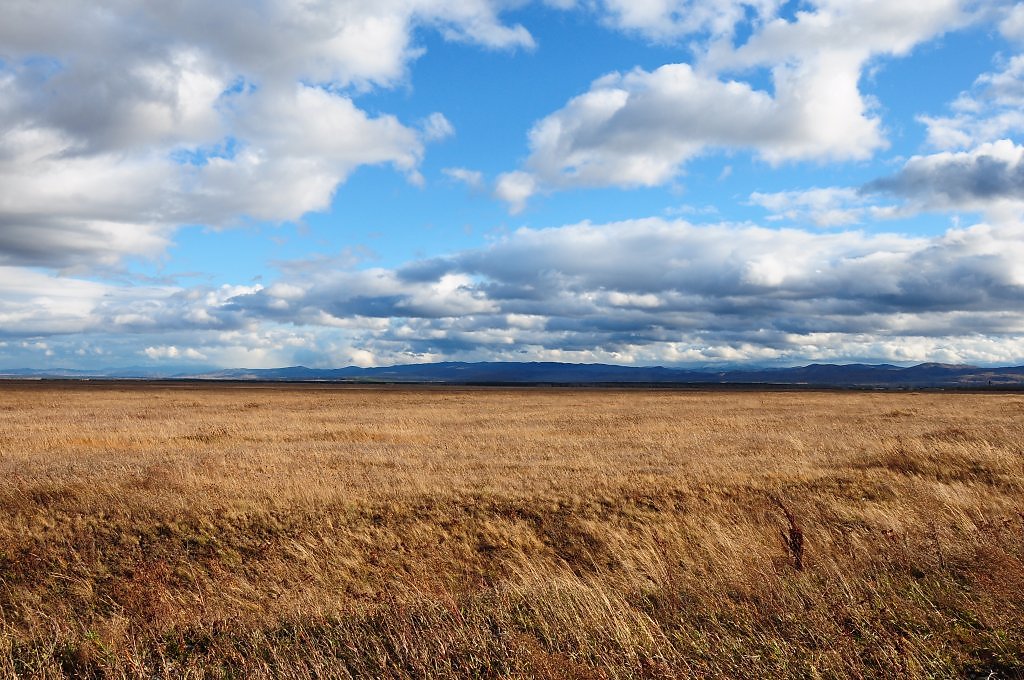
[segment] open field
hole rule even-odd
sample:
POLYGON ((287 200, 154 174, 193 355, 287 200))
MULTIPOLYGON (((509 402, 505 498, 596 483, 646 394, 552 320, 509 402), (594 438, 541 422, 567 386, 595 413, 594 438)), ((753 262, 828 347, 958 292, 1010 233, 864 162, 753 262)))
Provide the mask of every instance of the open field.
POLYGON ((639 391, 11 384, 0 384, 0 675, 43 677, 480 677, 1024 677, 1024 395, 639 391), (796 570, 790 524, 773 498, 781 500, 803 532, 803 571, 796 570))

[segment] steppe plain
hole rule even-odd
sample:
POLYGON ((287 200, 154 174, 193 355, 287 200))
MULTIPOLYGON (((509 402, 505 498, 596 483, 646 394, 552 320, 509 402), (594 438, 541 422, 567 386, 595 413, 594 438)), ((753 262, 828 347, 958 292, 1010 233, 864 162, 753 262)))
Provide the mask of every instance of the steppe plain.
POLYGON ((987 393, 630 389, 524 389, 301 385, 11 382, 0 384, 0 675, 19 677, 318 678, 337 677, 535 677, 1012 678, 1024 675, 1024 394, 987 393))

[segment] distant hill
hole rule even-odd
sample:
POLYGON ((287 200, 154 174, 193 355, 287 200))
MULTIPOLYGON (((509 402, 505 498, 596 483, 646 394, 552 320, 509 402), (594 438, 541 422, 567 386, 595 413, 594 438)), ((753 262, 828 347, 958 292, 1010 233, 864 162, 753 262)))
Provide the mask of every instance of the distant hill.
POLYGON ((884 364, 815 364, 799 367, 763 369, 701 370, 661 367, 637 367, 602 364, 574 364, 551 362, 443 362, 371 368, 310 369, 302 366, 276 369, 232 369, 197 375, 192 377, 215 380, 303 380, 372 382, 471 384, 595 384, 618 383, 675 384, 769 384, 846 387, 941 387, 1024 386, 1024 366, 991 368, 930 363, 907 367, 884 364))
POLYGON ((884 364, 811 364, 806 366, 782 368, 744 368, 725 370, 540 362, 441 362, 369 368, 351 366, 337 369, 318 369, 299 366, 272 369, 182 370, 173 373, 150 368, 112 369, 94 372, 68 369, 34 369, 0 370, 0 378, 125 379, 171 379, 255 381, 328 381, 368 383, 508 384, 554 384, 573 385, 596 384, 763 384, 838 387, 869 387, 892 388, 925 387, 1024 387, 1024 367, 983 367, 929 363, 906 367, 884 364))

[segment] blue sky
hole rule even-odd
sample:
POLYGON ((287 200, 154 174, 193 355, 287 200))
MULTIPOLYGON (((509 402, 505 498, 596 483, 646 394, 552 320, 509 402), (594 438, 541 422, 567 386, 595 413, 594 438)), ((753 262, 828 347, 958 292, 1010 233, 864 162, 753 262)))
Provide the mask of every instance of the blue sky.
POLYGON ((199 2, 14 0, 0 26, 0 367, 373 365, 444 360, 548 360, 676 365, 873 361, 1024 364, 1024 164, 1024 4, 997 1, 759 0, 454 0, 199 2))

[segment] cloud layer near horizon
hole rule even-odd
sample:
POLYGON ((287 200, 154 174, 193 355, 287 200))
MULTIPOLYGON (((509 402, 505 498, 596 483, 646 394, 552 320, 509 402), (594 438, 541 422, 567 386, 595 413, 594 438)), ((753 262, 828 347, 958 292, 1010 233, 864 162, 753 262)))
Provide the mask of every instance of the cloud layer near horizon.
POLYGON ((301 268, 269 286, 119 291, 84 282, 66 286, 63 298, 46 298, 50 282, 40 276, 38 294, 22 282, 6 282, 0 269, 0 293, 5 302, 0 323, 9 342, 40 335, 119 333, 165 339, 166 350, 152 349, 149 357, 216 356, 226 340, 259 344, 272 335, 306 350, 306 362, 330 364, 338 347, 348 347, 346 361, 386 363, 447 357, 565 358, 655 362, 826 359, 854 356, 904 361, 937 358, 947 361, 1008 362, 1020 356, 1024 331, 1024 235, 1023 229, 982 224, 929 238, 857 232, 824 233, 726 224, 696 226, 687 222, 649 219, 600 225, 584 224, 547 229, 521 229, 485 248, 411 262, 399 269, 346 269, 328 260, 301 268))

